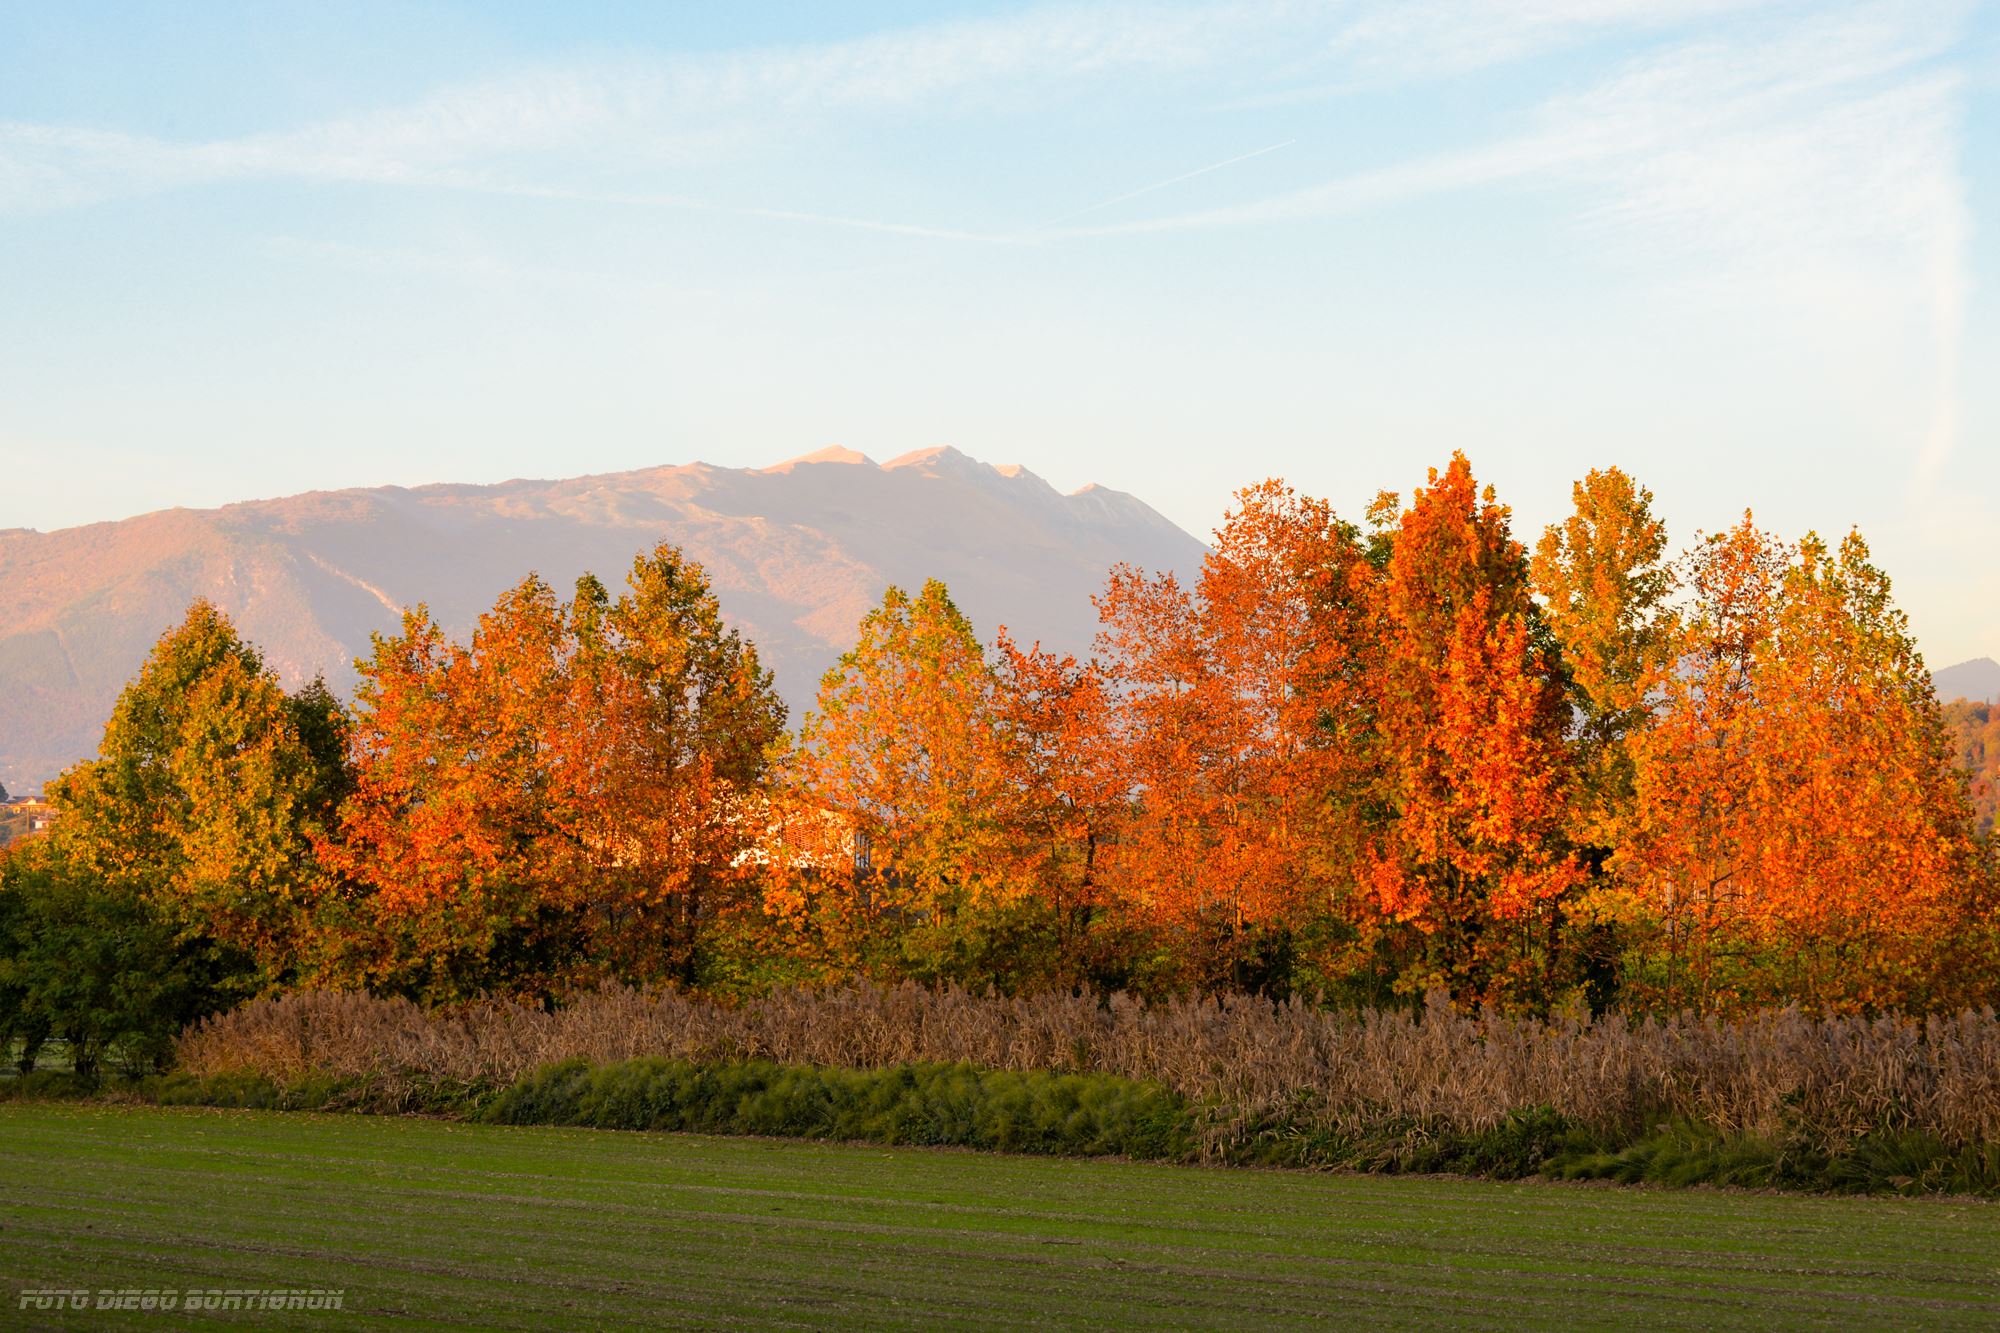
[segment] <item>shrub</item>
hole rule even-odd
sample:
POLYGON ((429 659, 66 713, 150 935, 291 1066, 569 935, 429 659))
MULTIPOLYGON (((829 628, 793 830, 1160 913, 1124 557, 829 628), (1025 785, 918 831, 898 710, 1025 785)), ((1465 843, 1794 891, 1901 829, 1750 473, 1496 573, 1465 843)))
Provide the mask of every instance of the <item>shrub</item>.
POLYGON ((575 1059, 549 1066, 506 1089, 482 1113, 495 1123, 576 1125, 601 1128, 783 1136, 1088 1156, 1109 1155, 1179 1160, 1195 1153, 1195 1121, 1184 1100, 1156 1086, 1108 1076, 981 1070, 965 1064, 926 1064, 874 1070, 833 1069, 758 1061, 713 1065, 658 1058, 639 1058, 596 1067, 575 1059))
POLYGON ((67 1100, 88 1097, 97 1090, 99 1084, 68 1071, 38 1070, 25 1073, 13 1078, 0 1079, 0 1100, 67 1100))

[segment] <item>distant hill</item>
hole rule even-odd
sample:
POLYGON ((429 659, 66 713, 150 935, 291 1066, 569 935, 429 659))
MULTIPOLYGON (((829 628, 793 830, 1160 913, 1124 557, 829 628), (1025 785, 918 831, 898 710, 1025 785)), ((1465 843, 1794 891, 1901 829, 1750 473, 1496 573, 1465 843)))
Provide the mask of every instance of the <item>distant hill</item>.
POLYGON ((693 464, 571 479, 322 492, 198 511, 179 509, 55 532, 0 530, 0 782, 30 791, 69 763, 93 753, 113 700, 155 641, 198 595, 219 604, 289 683, 323 673, 342 692, 353 685, 352 659, 367 652, 370 633, 395 629, 403 606, 425 601, 449 631, 462 636, 498 594, 534 570, 562 592, 586 569, 617 589, 636 554, 665 538, 704 564, 730 620, 755 641, 796 712, 809 704, 820 673, 853 641, 857 623, 890 582, 912 585, 939 576, 985 635, 1004 623, 1021 639, 1081 653, 1096 631, 1090 597, 1116 562, 1193 572, 1204 546, 1134 496, 1092 485, 1065 495, 1021 467, 992 467, 946 447, 878 463, 838 448, 758 471, 693 464))
POLYGON ((1990 702, 2000 701, 2000 663, 1989 657, 1980 657, 1933 672, 1933 683, 1936 696, 1946 702, 1956 699, 1990 702))

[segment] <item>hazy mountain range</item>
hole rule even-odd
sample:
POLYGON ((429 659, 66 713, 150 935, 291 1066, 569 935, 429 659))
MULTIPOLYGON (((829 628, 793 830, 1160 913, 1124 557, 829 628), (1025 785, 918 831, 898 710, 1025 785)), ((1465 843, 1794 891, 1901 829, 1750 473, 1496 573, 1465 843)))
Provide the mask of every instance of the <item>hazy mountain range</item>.
POLYGON ((205 510, 178 509, 54 532, 0 530, 0 784, 30 791, 72 761, 93 753, 113 701, 158 637, 197 595, 219 604, 289 683, 320 673, 345 693, 373 632, 394 630, 404 606, 425 601, 449 631, 462 637, 498 594, 534 570, 566 595, 578 574, 592 570, 616 591, 636 554, 668 539, 705 565, 727 616, 756 643, 796 713, 809 704, 820 673, 853 642, 858 621, 892 581, 913 587, 938 576, 987 637, 1003 623, 1020 639, 1083 652, 1097 627, 1090 599, 1114 562, 1193 572, 1204 545, 1132 495, 1091 485, 1066 496, 1024 468, 987 466, 951 448, 932 448, 878 465, 858 453, 835 448, 760 471, 693 464, 570 479, 321 492, 205 510))
POLYGON ((1990 702, 2000 700, 2000 663, 1989 657, 1981 657, 1934 671, 1932 678, 1937 696, 1941 700, 1965 699, 1990 702))

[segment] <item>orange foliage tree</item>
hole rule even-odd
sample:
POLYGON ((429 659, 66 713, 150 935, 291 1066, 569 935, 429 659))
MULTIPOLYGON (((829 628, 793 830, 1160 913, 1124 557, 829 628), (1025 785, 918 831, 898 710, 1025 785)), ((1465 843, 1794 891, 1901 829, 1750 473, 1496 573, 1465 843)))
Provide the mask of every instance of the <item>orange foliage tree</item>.
POLYGON ((1099 647, 1115 703, 1115 740, 1136 799, 1114 849, 1118 894, 1127 905, 1171 931, 1193 980, 1255 985, 1274 960, 1259 956, 1310 915, 1351 913, 1358 775, 1366 768, 1369 702, 1365 690, 1373 572, 1354 526, 1338 520, 1328 506, 1274 481, 1240 492, 1192 591, 1170 574, 1148 576, 1124 566, 1114 571, 1097 603, 1104 626, 1099 647))
POLYGON ((554 768, 561 792, 562 831, 587 864, 586 933, 593 956, 617 975, 697 979, 704 926, 756 907, 757 865, 749 855, 760 837, 767 769, 784 736, 786 711, 753 647, 725 625, 701 567, 668 545, 634 562, 625 592, 613 603, 593 578, 580 581, 571 618, 575 645, 554 768))
POLYGON ((1888 583, 1859 537, 1785 544, 1745 520, 1670 566, 1649 493, 1615 468, 1589 472, 1530 558, 1461 453, 1410 497, 1378 496, 1365 533, 1277 480, 1240 491, 1194 582, 1119 566, 1100 594, 1097 654, 1086 662, 1000 637, 991 655, 941 583, 888 591, 821 688, 796 740, 755 650, 727 627, 701 568, 667 544, 639 557, 617 597, 587 574, 567 602, 534 576, 503 595, 459 644, 420 606, 373 646, 350 714, 317 684, 290 696, 215 608, 197 602, 119 699, 99 757, 52 786, 62 817, 35 854, 157 906, 189 942, 217 940, 258 957, 262 984, 362 985, 445 1001, 492 991, 549 996, 609 978, 743 990, 858 973, 1005 986, 1308 991, 1368 1003, 1443 985, 1461 1002, 1543 1009, 1571 997, 1714 1009, 1791 999, 1826 1008, 1941 1007, 1994 995, 2000 940, 1966 772, 1993 763, 1992 709, 1940 710, 1888 583))
POLYGON ((531 576, 481 617, 468 645, 453 644, 422 608, 407 613, 402 634, 377 640, 374 656, 361 665, 352 750, 353 788, 325 854, 344 880, 322 907, 324 965, 330 978, 444 998, 495 988, 542 993, 606 975, 630 979, 692 978, 698 965, 700 924, 752 892, 742 855, 758 831, 744 807, 783 728, 784 712, 753 650, 724 625, 701 567, 665 544, 635 561, 627 591, 616 603, 587 575, 568 606, 531 576))
POLYGON ((1654 676, 1658 718, 1633 744, 1636 772, 1635 824, 1615 863, 1640 908, 1656 915, 1663 932, 1652 969, 1633 983, 1673 1001, 1715 1008, 1785 998, 1836 1008, 1932 1003, 1965 978, 1962 945, 1983 914, 1971 812, 1928 676, 1882 574, 1857 533, 1833 549, 1812 535, 1794 547, 1777 542, 1746 517, 1736 528, 1702 543, 1688 561, 1689 607, 1672 665, 1654 676))
POLYGON ((1546 992, 1560 938, 1562 900, 1583 878, 1579 860, 1567 849, 1563 829, 1570 781, 1564 744, 1564 702, 1558 656, 1532 601, 1524 548, 1510 536, 1507 510, 1477 487, 1463 454, 1455 454, 1443 474, 1434 471, 1394 529, 1380 601, 1382 649, 1371 684, 1383 761, 1379 789, 1383 817, 1375 824, 1366 879, 1384 918, 1417 934, 1405 943, 1399 984, 1406 988, 1445 984, 1463 996, 1499 998, 1546 992))
POLYGON ((1957 754, 1957 766, 1970 777, 1972 796, 1981 834, 1991 840, 1995 833, 1996 813, 2000 811, 2000 707, 1990 702, 1955 699, 1944 705, 1945 721, 1952 734, 1957 754))
POLYGON ((1112 735, 1113 701, 1098 665, 1045 651, 1038 642, 1024 651, 1003 628, 997 639, 996 713, 1010 743, 1015 827, 1011 841, 1024 878, 1047 911, 1054 931, 1054 979, 1073 984, 1089 975, 1091 933, 1110 904, 1103 867, 1130 808, 1131 779, 1112 735))
POLYGON ((544 850, 556 842, 541 737, 554 713, 564 632, 558 600, 545 583, 530 577, 481 618, 469 645, 455 645, 422 606, 405 613, 401 634, 377 638, 372 658, 360 663, 351 755, 354 788, 341 810, 340 828, 322 851, 342 880, 319 906, 321 969, 335 981, 451 999, 486 990, 500 973, 527 990, 551 985, 559 973, 561 904, 547 901, 565 882, 547 866, 544 850))

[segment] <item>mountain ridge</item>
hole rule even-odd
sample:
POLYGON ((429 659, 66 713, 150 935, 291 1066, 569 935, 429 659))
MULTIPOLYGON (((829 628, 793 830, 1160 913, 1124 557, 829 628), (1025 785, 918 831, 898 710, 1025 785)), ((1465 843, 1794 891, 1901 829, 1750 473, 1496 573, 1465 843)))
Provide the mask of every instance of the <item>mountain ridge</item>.
POLYGON ((403 606, 425 602, 449 632, 461 637, 500 593, 533 571, 562 591, 587 569, 617 588, 638 553, 672 540, 706 568, 728 619, 757 644, 795 711, 807 704, 819 675, 853 640, 856 624, 888 585, 941 577, 986 637, 1004 623, 1021 639, 1083 653, 1096 624, 1089 598, 1116 562, 1192 572, 1204 545, 1133 495, 1093 485, 1066 496, 1024 467, 995 468, 948 446, 912 451, 884 464, 837 446, 759 470, 698 462, 572 477, 319 490, 204 509, 176 508, 54 531, 0 531, 0 782, 29 789, 93 750, 112 701, 157 638, 197 595, 218 603, 288 683, 323 674, 344 693, 372 632, 394 631, 403 606))
POLYGON ((2000 662, 1991 657, 1978 657, 1934 671, 1932 676, 1934 691, 1941 702, 1964 699, 1976 702, 2000 702, 2000 662))

